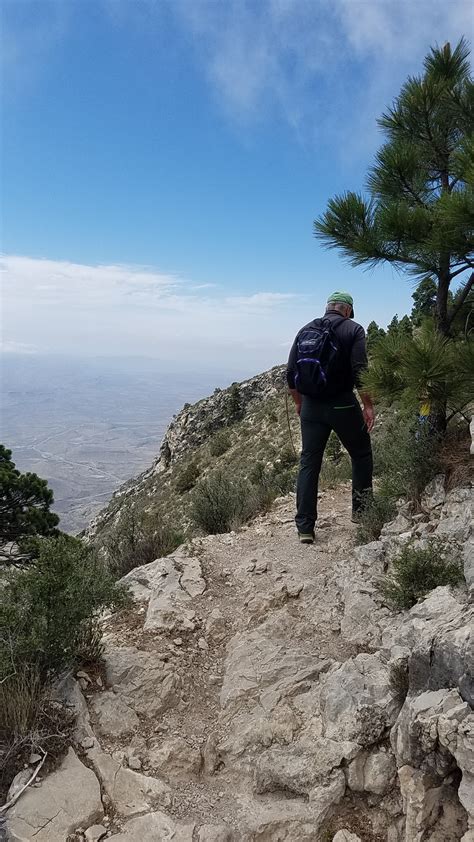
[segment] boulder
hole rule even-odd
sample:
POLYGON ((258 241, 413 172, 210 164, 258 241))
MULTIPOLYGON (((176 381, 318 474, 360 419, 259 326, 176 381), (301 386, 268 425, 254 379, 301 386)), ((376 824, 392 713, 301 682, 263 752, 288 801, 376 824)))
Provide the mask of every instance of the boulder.
POLYGON ((456 733, 455 723, 462 721, 470 711, 469 706, 464 703, 456 690, 449 691, 445 689, 436 691, 428 691, 414 697, 407 697, 391 734, 391 743, 399 766, 407 765, 425 770, 444 778, 454 767, 454 752, 456 748, 452 735, 456 733), (440 740, 439 727, 441 721, 442 740, 440 740))
POLYGON ((360 752, 354 760, 349 764, 347 772, 347 782, 350 789, 355 792, 370 792, 378 795, 382 795, 389 791, 396 776, 396 765, 394 756, 390 751, 377 750, 372 752, 360 752))
POLYGON ((471 536, 468 541, 466 541, 463 547, 462 554, 463 568, 465 580, 470 592, 474 594, 474 536, 471 536))
POLYGON ((195 828, 195 824, 182 823, 176 822, 164 813, 156 811, 129 820, 120 833, 114 834, 109 838, 118 842, 153 842, 188 842, 193 842, 195 828))
POLYGON ((291 743, 300 726, 300 719, 292 708, 288 704, 280 703, 270 711, 266 711, 259 703, 248 711, 246 710, 232 718, 230 730, 219 744, 219 752, 221 756, 229 755, 235 757, 242 755, 247 749, 252 750, 269 747, 273 744, 284 745, 291 743))
POLYGON ((178 704, 181 697, 181 680, 179 676, 167 662, 156 652, 139 650, 134 647, 120 647, 114 648, 108 647, 104 655, 107 681, 125 704, 134 709, 136 713, 149 717, 154 717, 178 704))
POLYGON ((457 687, 463 699, 473 706, 474 702, 474 677, 472 671, 472 664, 474 660, 474 605, 459 605, 459 610, 454 617, 447 617, 445 621, 441 620, 434 626, 430 624, 430 628, 425 628, 418 643, 414 645, 409 664, 410 693, 419 693, 425 690, 435 690, 450 687, 457 687))
POLYGON ((373 598, 375 590, 372 586, 350 580, 344 587, 343 595, 344 603, 344 613, 341 623, 341 634, 347 641, 363 646, 368 646, 376 648, 380 645, 381 631, 378 621, 387 616, 388 610, 377 605, 373 598))
POLYGON ((52 691, 54 700, 56 700, 71 710, 75 717, 73 737, 76 743, 81 744, 86 741, 95 741, 94 733, 90 724, 90 717, 88 707, 86 701, 78 683, 70 673, 67 673, 54 683, 52 691))
POLYGON ((149 600, 153 592, 159 590, 164 579, 167 577, 171 562, 169 557, 160 558, 147 564, 136 567, 123 577, 120 581, 125 584, 134 598, 140 602, 149 600))
POLYGON ((211 640, 218 643, 225 637, 226 631, 226 619, 218 607, 212 610, 207 619, 205 628, 207 637, 211 640))
POLYGON ((71 747, 59 768, 44 779, 40 788, 30 787, 20 797, 18 801, 7 813, 7 826, 11 842, 22 842, 33 839, 37 842, 65 842, 67 836, 80 826, 86 827, 101 819, 104 814, 99 783, 93 771, 87 768, 78 758, 71 747))
POLYGON ((400 705, 390 685, 388 668, 376 654, 362 654, 349 660, 323 677, 321 691, 321 710, 323 722, 323 732, 325 736, 337 740, 355 741, 365 748, 380 740, 386 730, 394 724, 400 705))
MULTIPOLYGON (((155 570, 144 572, 142 567, 141 578, 138 584, 142 598, 149 598, 148 607, 144 626, 145 630, 160 630, 169 632, 195 629, 195 612, 192 608, 192 600, 203 593, 206 587, 206 583, 202 576, 202 569, 198 559, 184 556, 170 556, 152 564, 157 565, 155 570), (145 588, 143 584, 145 580, 149 583, 145 588)), ((131 573, 124 579, 128 585, 135 583, 135 594, 137 591, 136 577, 130 579, 131 573)))
POLYGON ((442 474, 438 474, 433 479, 426 487, 421 498, 421 506, 424 511, 431 512, 441 506, 445 501, 446 496, 445 487, 445 476, 442 474))
POLYGON ((354 753, 354 745, 350 743, 340 743, 322 738, 312 751, 307 751, 303 745, 297 743, 287 748, 273 747, 261 753, 256 760, 254 772, 254 781, 255 791, 260 794, 268 792, 281 791, 291 792, 297 795, 308 795, 319 786, 323 793, 328 785, 328 780, 333 770, 354 753))
POLYGON ((85 838, 86 842, 98 842, 106 836, 107 832, 107 828, 103 825, 95 824, 87 829, 85 832, 85 838))
POLYGON ((170 787, 162 781, 121 766, 121 761, 115 759, 105 752, 97 748, 88 752, 88 757, 102 785, 103 790, 109 798, 113 805, 114 811, 123 816, 129 816, 153 810, 159 807, 169 807, 171 803, 170 787))
POLYGON ((147 754, 148 764, 152 770, 157 772, 167 779, 178 782, 199 774, 202 761, 201 753, 199 749, 191 745, 184 739, 180 737, 172 737, 160 743, 149 748, 147 754))
POLYGON ((333 836, 332 842, 361 842, 360 837, 346 829, 341 829, 343 830, 338 831, 334 837, 333 836))
POLYGON ((235 837, 231 830, 226 826, 222 824, 216 825, 204 824, 199 829, 198 838, 198 842, 231 842, 235 837))
POLYGON ((462 543, 467 540, 472 532, 474 520, 474 488, 462 488, 456 487, 449 492, 441 509, 439 522, 434 534, 436 537, 458 542, 462 543))
POLYGON ((354 560, 363 568, 368 568, 372 575, 383 573, 384 567, 385 552, 384 543, 381 541, 374 541, 367 544, 356 546, 353 551, 354 560))
POLYGON ((90 699, 91 710, 95 720, 98 733, 106 737, 119 738, 136 731, 139 726, 139 720, 137 715, 133 709, 119 696, 110 691, 106 691, 95 695, 90 699))

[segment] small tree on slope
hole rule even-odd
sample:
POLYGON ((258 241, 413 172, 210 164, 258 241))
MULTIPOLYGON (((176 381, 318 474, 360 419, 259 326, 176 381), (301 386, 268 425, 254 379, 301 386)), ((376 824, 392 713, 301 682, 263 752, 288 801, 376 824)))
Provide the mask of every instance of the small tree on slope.
POLYGON ((16 541, 26 536, 54 534, 55 528, 59 522, 59 517, 49 510, 53 502, 53 491, 48 488, 47 481, 42 479, 33 473, 20 474, 11 458, 11 451, 0 444, 0 544, 5 542, 16 541))
POLYGON ((428 279, 433 282, 436 329, 443 335, 449 335, 452 322, 464 303, 474 282, 474 86, 470 77, 469 52, 466 41, 462 38, 454 50, 447 44, 442 48, 433 48, 425 59, 423 76, 408 78, 394 104, 378 121, 388 140, 378 152, 367 179, 368 198, 353 192, 332 198, 324 215, 315 222, 315 233, 329 248, 337 248, 355 265, 375 266, 386 261, 410 273, 426 286, 428 279), (463 282, 457 295, 450 300, 450 286, 458 276, 463 282))

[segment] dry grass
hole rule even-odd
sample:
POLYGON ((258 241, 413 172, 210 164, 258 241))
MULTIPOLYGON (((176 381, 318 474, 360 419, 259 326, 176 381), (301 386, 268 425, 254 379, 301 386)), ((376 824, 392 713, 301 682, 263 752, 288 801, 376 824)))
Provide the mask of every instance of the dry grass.
POLYGON ((4 804, 10 784, 17 773, 23 769, 32 753, 47 754, 47 760, 43 768, 45 772, 51 771, 64 756, 70 743, 74 717, 70 710, 52 699, 49 690, 42 685, 38 671, 34 666, 23 667, 21 672, 6 679, 0 686, 0 802, 4 804))

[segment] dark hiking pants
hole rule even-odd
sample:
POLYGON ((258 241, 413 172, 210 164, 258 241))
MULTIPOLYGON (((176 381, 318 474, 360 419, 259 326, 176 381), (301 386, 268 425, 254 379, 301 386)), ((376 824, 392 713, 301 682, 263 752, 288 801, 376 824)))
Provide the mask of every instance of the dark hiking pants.
POLYGON ((371 442, 358 400, 352 392, 334 399, 323 401, 304 396, 301 411, 302 450, 297 485, 297 514, 295 519, 298 531, 304 533, 312 533, 317 516, 317 504, 318 482, 324 451, 331 431, 334 431, 350 455, 352 462, 352 504, 353 514, 358 513, 371 492, 373 467, 371 442))

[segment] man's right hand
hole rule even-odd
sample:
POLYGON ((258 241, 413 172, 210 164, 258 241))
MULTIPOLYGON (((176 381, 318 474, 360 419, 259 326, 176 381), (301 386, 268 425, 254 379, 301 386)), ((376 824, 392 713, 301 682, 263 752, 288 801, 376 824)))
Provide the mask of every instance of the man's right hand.
POLYGON ((375 418, 375 410, 373 404, 367 404, 363 406, 363 416, 369 433, 371 432, 374 426, 375 418))
POLYGON ((300 416, 302 403, 302 397, 300 393, 295 389, 290 388, 289 391, 293 398, 298 416, 300 416))

